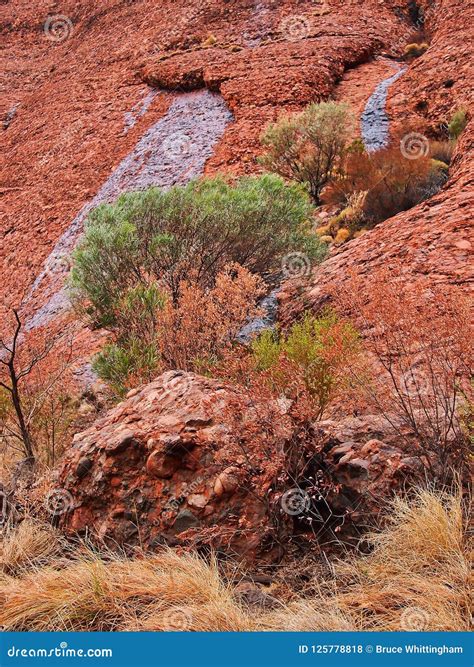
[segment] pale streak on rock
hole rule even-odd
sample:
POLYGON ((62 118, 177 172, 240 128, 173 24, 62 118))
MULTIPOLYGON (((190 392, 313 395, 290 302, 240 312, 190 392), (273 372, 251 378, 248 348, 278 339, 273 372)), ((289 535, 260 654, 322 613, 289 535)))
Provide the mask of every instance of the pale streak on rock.
POLYGON ((170 107, 166 115, 147 130, 132 152, 127 155, 100 189, 95 197, 83 207, 56 244, 45 263, 44 268, 33 284, 27 298, 27 304, 41 289, 43 306, 27 321, 25 329, 30 330, 46 325, 69 307, 69 299, 63 283, 69 269, 69 257, 83 231, 85 221, 90 212, 100 204, 113 202, 122 192, 143 190, 152 186, 168 188, 177 184, 182 185, 201 174, 208 158, 212 156, 214 147, 233 117, 222 97, 204 90, 180 95, 170 107))
POLYGON ((369 152, 373 152, 384 148, 388 145, 390 120, 387 114, 386 107, 389 88, 404 74, 406 68, 402 67, 395 74, 381 82, 370 97, 361 118, 361 133, 365 148, 369 152))

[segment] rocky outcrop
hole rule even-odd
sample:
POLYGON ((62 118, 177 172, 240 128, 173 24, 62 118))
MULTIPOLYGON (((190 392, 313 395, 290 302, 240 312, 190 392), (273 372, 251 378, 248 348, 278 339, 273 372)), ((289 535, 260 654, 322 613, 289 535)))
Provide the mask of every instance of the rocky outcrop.
POLYGON ((244 391, 200 376, 171 371, 141 389, 130 392, 128 398, 83 433, 76 435, 63 463, 55 496, 67 498, 61 520, 69 532, 90 531, 99 538, 126 546, 135 545, 153 549, 165 544, 212 548, 251 561, 257 558, 269 562, 280 559, 293 534, 304 533, 310 538, 336 532, 341 536, 351 537, 376 518, 388 497, 409 479, 423 472, 419 459, 409 456, 386 434, 387 425, 375 418, 348 418, 339 422, 327 421, 311 427, 298 425, 286 414, 287 404, 249 398, 244 391))
POLYGON ((318 466, 325 491, 318 507, 323 518, 334 526, 343 537, 358 536, 363 529, 374 525, 386 511, 386 501, 403 488, 407 488, 410 483, 423 478, 424 468, 422 457, 414 455, 410 435, 403 441, 397 433, 390 431, 386 419, 380 415, 349 416, 338 420, 327 420, 319 423, 316 432, 318 443, 318 466))
POLYGON ((271 511, 271 490, 284 469, 287 447, 297 436, 296 429, 278 405, 254 402, 238 390, 216 381, 178 372, 168 372, 142 389, 132 391, 125 401, 109 412, 90 429, 75 436, 73 445, 66 455, 60 478, 61 489, 73 499, 63 521, 69 530, 82 532, 88 529, 101 538, 113 540, 125 545, 136 544, 153 547, 163 544, 209 544, 228 552, 253 557, 275 557, 275 539, 289 529, 290 516, 274 525, 271 511))
MULTIPOLYGON (((448 182, 439 193, 415 207, 383 222, 372 230, 334 250, 328 260, 315 269, 304 285, 297 281, 287 285, 280 295, 282 321, 292 321, 305 307, 317 310, 328 301, 330 293, 344 290, 349 272, 354 272, 365 282, 367 294, 371 291, 370 283, 377 269, 390 269, 403 265, 403 278, 407 284, 427 287, 431 284, 459 285, 464 291, 471 291, 474 283, 474 224, 471 212, 474 206, 474 124, 471 118, 466 129, 458 142, 448 182)), ((418 145, 420 154, 427 150, 428 144, 433 138, 447 136, 443 126, 457 109, 472 109, 473 95, 471 81, 474 69, 468 53, 470 41, 470 26, 474 17, 474 8, 456 0, 441 0, 429 14, 427 24, 433 33, 430 47, 426 53, 409 66, 404 75, 393 84, 389 98, 388 109, 394 133, 412 132, 414 127, 424 137, 418 145)))

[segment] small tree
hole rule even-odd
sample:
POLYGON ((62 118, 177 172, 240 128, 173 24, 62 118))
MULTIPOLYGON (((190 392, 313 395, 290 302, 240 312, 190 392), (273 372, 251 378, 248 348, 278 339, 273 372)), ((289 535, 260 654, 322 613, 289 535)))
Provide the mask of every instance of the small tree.
MULTIPOLYGON (((63 338, 64 334, 48 336, 38 348, 26 343, 21 331, 22 322, 18 309, 13 308, 12 313, 14 319, 13 330, 10 343, 0 338, 0 386, 3 394, 0 401, 0 415, 2 430, 6 437, 21 443, 20 447, 28 462, 34 463, 36 459, 36 444, 34 434, 34 422, 52 391, 58 379, 63 373, 68 362, 54 371, 50 371, 47 375, 47 380, 34 392, 28 382, 41 362, 47 358, 59 340, 63 338)), ((66 358, 70 359, 70 350, 66 358)))
POLYGON ((281 118, 278 122, 269 126, 262 138, 262 143, 268 152, 259 160, 268 169, 277 173, 286 178, 305 184, 314 202, 319 205, 322 190, 330 181, 338 167, 353 131, 353 118, 347 105, 334 102, 310 104, 303 112, 281 118))

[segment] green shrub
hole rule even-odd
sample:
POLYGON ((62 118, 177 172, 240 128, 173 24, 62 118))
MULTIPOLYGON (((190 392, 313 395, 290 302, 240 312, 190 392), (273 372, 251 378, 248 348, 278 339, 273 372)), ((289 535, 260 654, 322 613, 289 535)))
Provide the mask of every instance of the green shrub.
POLYGON ((353 118, 348 105, 334 102, 310 104, 303 112, 281 118, 278 122, 269 126, 262 137, 262 144, 268 151, 259 161, 268 169, 286 178, 305 184, 314 202, 319 205, 322 190, 331 179, 339 165, 353 131, 353 118))
POLYGON ((365 145, 363 141, 360 137, 358 137, 352 141, 347 148, 347 152, 350 153, 356 153, 360 154, 365 153, 365 145))
POLYGON ((93 362, 93 367, 98 376, 110 385, 117 396, 123 397, 133 384, 133 379, 138 377, 140 381, 151 381, 156 373, 160 360, 160 355, 155 343, 145 344, 140 338, 131 337, 119 344, 113 343, 106 345, 102 351, 97 354, 93 362))
POLYGON ((460 109, 454 113, 448 125, 448 130, 450 139, 457 140, 463 132, 467 125, 467 114, 464 109, 460 109))
POLYGON ((295 323, 286 334, 282 334, 278 337, 276 333, 265 331, 253 342, 251 347, 257 370, 269 372, 275 382, 287 389, 296 379, 301 381, 315 408, 314 417, 321 418, 329 403, 342 388, 348 384, 351 364, 360 351, 359 335, 351 324, 340 319, 333 313, 328 311, 318 318, 307 311, 300 321, 295 323), (285 371, 285 365, 288 361, 291 365, 289 371, 285 371))
POLYGON ((271 330, 264 330, 252 343, 251 347, 255 360, 257 370, 262 371, 266 371, 277 363, 281 350, 281 345, 276 336, 275 332, 271 330))
POLYGON ((243 177, 232 186, 220 177, 193 181, 184 187, 176 186, 166 191, 158 188, 122 195, 113 205, 101 205, 90 214, 84 236, 74 254, 70 281, 73 299, 78 303, 86 304, 86 311, 95 326, 113 327, 123 307, 123 298, 129 289, 155 282, 169 290, 173 299, 177 298, 180 282, 192 273, 200 285, 212 286, 217 274, 228 264, 237 263, 255 273, 264 274, 280 269, 281 257, 292 250, 300 251, 316 262, 324 257, 325 247, 311 231, 309 221, 311 207, 304 189, 297 184, 288 185, 278 176, 268 174, 260 177, 243 177))

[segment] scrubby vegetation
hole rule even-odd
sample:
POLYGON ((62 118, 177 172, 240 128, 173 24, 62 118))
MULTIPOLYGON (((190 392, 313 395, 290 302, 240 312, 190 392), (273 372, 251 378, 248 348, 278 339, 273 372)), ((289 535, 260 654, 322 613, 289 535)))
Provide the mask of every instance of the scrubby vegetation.
POLYGON ((466 112, 458 111, 449 125, 450 141, 430 141, 421 134, 406 132, 395 138, 387 148, 371 153, 367 152, 361 139, 350 140, 353 130, 353 120, 347 107, 343 104, 330 102, 309 105, 303 112, 284 117, 269 127, 261 139, 266 152, 259 161, 268 169, 288 179, 305 185, 315 204, 337 205, 340 210, 331 220, 318 230, 321 241, 341 244, 386 219, 411 208, 435 194, 447 181, 455 142, 466 123, 466 112), (408 154, 404 145, 406 141, 416 154, 408 154))
POLYGON ((423 55, 429 48, 429 44, 425 42, 420 43, 413 43, 407 44, 404 50, 404 56, 406 60, 411 60, 419 57, 423 55))
POLYGON ((240 329, 249 318, 257 314, 256 300, 263 293, 262 280, 239 265, 230 265, 216 276, 215 285, 207 289, 203 288, 191 273, 191 278, 180 283, 177 297, 174 301, 170 292, 165 289, 159 291, 157 285, 146 287, 140 285, 127 291, 119 304, 113 328, 114 338, 95 359, 94 366, 100 377, 109 383, 117 395, 122 395, 130 388, 148 381, 164 370, 175 369, 200 372, 216 362, 230 345, 240 329))
POLYGON ((262 177, 244 177, 233 186, 220 178, 194 181, 183 187, 174 187, 166 191, 155 187, 146 191, 122 195, 114 205, 102 205, 91 213, 84 237, 74 255, 71 285, 76 298, 87 300, 87 312, 96 326, 114 326, 119 308, 118 304, 129 289, 155 282, 169 289, 174 300, 178 299, 180 282, 194 272, 196 281, 205 287, 212 286, 218 273, 229 263, 237 263, 255 273, 262 275, 279 269, 282 255, 292 250, 299 250, 318 261, 324 254, 324 249, 310 232, 308 226, 310 207, 302 189, 295 185, 286 185, 278 176, 266 175, 262 177))
POLYGON ((4 323, 8 331, 8 340, 0 339, 0 468, 9 468, 12 461, 23 457, 30 467, 39 462, 44 465, 53 465, 61 454, 65 440, 71 435, 71 428, 75 418, 77 406, 72 396, 65 377, 66 371, 72 360, 71 342, 65 330, 40 335, 33 341, 24 336, 23 327, 24 323, 17 309, 12 309, 4 323))
POLYGON ((414 442, 416 452, 431 481, 444 485, 456 471, 461 474, 469 463, 470 440, 469 425, 472 419, 473 391, 472 381, 474 365, 472 345, 471 303, 459 290, 431 286, 425 291, 406 284, 403 279, 403 266, 395 265, 389 270, 380 270, 374 275, 370 285, 370 299, 361 280, 355 276, 347 281, 345 290, 334 295, 339 308, 344 312, 350 310, 354 324, 363 332, 367 359, 371 360, 372 369, 361 374, 356 367, 351 368, 361 390, 367 396, 375 409, 381 413, 396 433, 401 443, 414 442))
POLYGON ((160 370, 170 369, 195 370, 216 360, 248 318, 255 313, 255 304, 262 291, 262 280, 257 277, 279 272, 283 255, 293 250, 304 253, 309 261, 321 261, 326 248, 309 229, 310 204, 302 186, 287 185, 276 175, 243 178, 232 185, 220 178, 206 179, 168 190, 153 189, 120 197, 114 205, 102 205, 91 214, 84 237, 74 255, 71 285, 76 305, 94 326, 107 327, 113 334, 113 340, 97 358, 95 366, 101 377, 111 382, 116 392, 121 393, 134 384, 148 380, 160 370))
MULTIPOLYGON (((356 145, 356 149, 347 152, 342 173, 339 177, 333 179, 325 194, 325 201, 342 206, 341 212, 330 221, 326 232, 335 237, 341 228, 350 232, 347 236, 351 237, 360 229, 369 229, 384 220, 412 207, 436 193, 448 178, 448 164, 429 155, 421 155, 415 159, 408 159, 403 155, 398 147, 391 147, 370 154, 356 145)), ((437 157, 444 156, 443 151, 451 154, 451 146, 438 142, 435 147, 437 157)))
POLYGON ((262 143, 268 152, 261 158, 261 163, 268 169, 286 178, 305 184, 314 202, 319 205, 322 190, 329 182, 334 174, 341 165, 346 146, 350 139, 354 125, 354 121, 347 105, 333 102, 310 104, 303 112, 281 118, 278 122, 268 127, 262 138, 262 143))
POLYGON ((0 539, 0 625, 7 630, 56 631, 105 630, 143 630, 244 631, 267 630, 319 631, 342 630, 413 630, 460 631, 470 629, 469 557, 471 548, 463 520, 461 496, 438 495, 424 490, 406 500, 396 499, 389 509, 386 528, 369 538, 373 548, 369 555, 352 555, 350 559, 338 562, 323 578, 317 568, 303 590, 291 590, 285 580, 294 578, 294 563, 280 569, 270 587, 253 590, 253 604, 242 595, 239 580, 245 573, 190 554, 179 555, 172 550, 130 558, 108 551, 101 552, 86 543, 71 547, 56 530, 33 519, 26 519, 18 526, 6 530, 0 539))
POLYGON ((458 109, 453 115, 448 125, 448 129, 449 135, 451 140, 457 140, 465 129, 467 125, 467 112, 463 109, 458 109))
POLYGON ((349 368, 361 351, 358 333, 350 323, 339 318, 333 313, 329 312, 317 318, 308 312, 285 333, 281 332, 265 331, 252 343, 252 351, 257 371, 264 372, 267 379, 278 393, 284 391, 286 396, 294 398, 304 391, 312 406, 313 419, 321 419, 330 402, 346 387, 350 380, 349 368))

